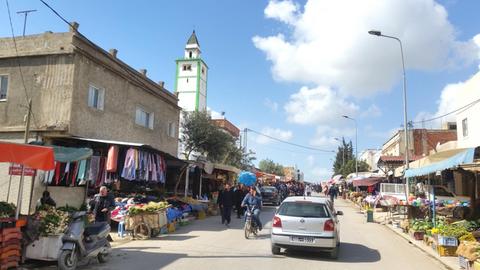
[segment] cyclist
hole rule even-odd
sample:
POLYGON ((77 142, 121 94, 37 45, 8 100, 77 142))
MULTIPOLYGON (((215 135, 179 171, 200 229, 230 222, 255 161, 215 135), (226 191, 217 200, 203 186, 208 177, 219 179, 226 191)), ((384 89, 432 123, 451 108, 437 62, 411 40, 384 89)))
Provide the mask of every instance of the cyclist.
POLYGON ((249 206, 251 207, 252 211, 252 216, 260 231, 262 230, 262 224, 260 220, 260 212, 262 201, 261 203, 261 198, 257 193, 257 191, 255 187, 250 187, 250 191, 249 192, 244 198, 241 205, 242 207, 249 206))

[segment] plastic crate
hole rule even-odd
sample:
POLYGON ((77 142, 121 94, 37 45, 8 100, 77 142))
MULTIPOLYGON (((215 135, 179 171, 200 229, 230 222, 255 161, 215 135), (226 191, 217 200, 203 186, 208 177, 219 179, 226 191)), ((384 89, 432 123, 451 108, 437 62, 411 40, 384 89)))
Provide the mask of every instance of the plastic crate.
POLYGON ((440 256, 457 256, 456 253, 457 246, 444 246, 440 245, 438 246, 437 247, 437 251, 440 256))
POLYGON ((438 238, 438 245, 445 246, 449 246, 454 247, 458 246, 458 239, 453 237, 448 237, 439 235, 438 238))
POLYGON ((473 270, 473 262, 471 262, 466 258, 462 256, 458 256, 459 262, 460 269, 461 268, 467 270, 473 270))

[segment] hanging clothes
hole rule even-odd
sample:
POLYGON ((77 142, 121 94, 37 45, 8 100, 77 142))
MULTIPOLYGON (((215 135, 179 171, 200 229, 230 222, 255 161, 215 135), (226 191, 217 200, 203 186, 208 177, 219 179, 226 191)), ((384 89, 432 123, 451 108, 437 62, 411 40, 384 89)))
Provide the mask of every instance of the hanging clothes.
POLYGON ((137 154, 136 155, 136 150, 132 148, 131 148, 127 151, 125 159, 124 166, 121 176, 122 177, 128 180, 135 180, 136 178, 136 166, 137 162, 136 158, 137 154))
POLYGON ((88 176, 88 180, 94 182, 96 182, 99 172, 100 166, 100 156, 92 156, 90 162, 90 166, 88 176))
POLYGON ((55 184, 58 185, 59 185, 61 173, 61 164, 60 162, 56 162, 55 167, 55 184))
POLYGON ((79 182, 85 179, 86 168, 87 162, 86 160, 81 160, 79 163, 78 176, 77 174, 76 181, 79 182))
POLYGON ((112 144, 109 149, 107 159, 107 164, 106 168, 107 172, 116 172, 117 170, 117 163, 119 150, 118 146, 113 146, 112 144))

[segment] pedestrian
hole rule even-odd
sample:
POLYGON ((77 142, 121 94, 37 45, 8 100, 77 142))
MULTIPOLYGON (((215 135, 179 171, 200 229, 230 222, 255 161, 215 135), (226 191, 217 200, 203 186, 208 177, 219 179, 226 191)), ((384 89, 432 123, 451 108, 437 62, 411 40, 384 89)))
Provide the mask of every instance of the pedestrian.
POLYGON ((332 202, 333 203, 335 198, 336 198, 338 193, 337 189, 335 185, 333 185, 329 188, 328 193, 329 197, 330 195, 330 199, 332 202))
POLYGON ((42 195, 42 196, 38 201, 36 207, 36 209, 38 209, 44 206, 47 206, 56 207, 56 203, 51 197, 49 191, 45 190, 42 195))
POLYGON ((235 206, 237 214, 237 218, 240 219, 243 215, 243 207, 241 207, 241 204, 246 194, 245 188, 244 188, 243 184, 239 184, 236 189, 235 192, 235 206))
POLYGON ((221 221, 223 225, 225 222, 224 216, 223 213, 223 207, 220 202, 223 200, 223 196, 224 188, 222 184, 219 188, 217 200, 218 208, 219 206, 219 212, 221 217, 221 221))
POLYGON ((99 193, 95 195, 94 199, 90 201, 90 208, 95 216, 95 222, 110 222, 110 215, 115 206, 114 198, 109 194, 106 186, 100 186, 99 193))
POLYGON ((219 202, 219 206, 223 209, 222 214, 222 224, 224 223, 228 228, 231 221, 231 213, 235 200, 235 194, 231 187, 229 183, 227 183, 223 191, 221 200, 219 202))

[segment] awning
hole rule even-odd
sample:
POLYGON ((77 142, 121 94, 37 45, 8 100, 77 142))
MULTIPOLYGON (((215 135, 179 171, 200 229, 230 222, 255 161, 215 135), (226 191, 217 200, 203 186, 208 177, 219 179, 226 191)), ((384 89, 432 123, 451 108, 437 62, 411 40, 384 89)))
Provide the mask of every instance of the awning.
POLYGON ((459 165, 473 163, 475 148, 467 148, 465 149, 457 149, 440 152, 428 156, 416 161, 409 164, 410 168, 405 173, 404 177, 412 177, 426 175, 439 171, 452 168, 458 167, 459 165))
POLYGON ((93 155, 93 150, 89 148, 77 148, 69 147, 55 146, 51 146, 54 150, 55 161, 58 161, 64 163, 69 162, 73 162, 87 159, 88 158, 93 155))
POLYGON ((362 186, 371 186, 376 184, 380 182, 385 178, 381 177, 367 177, 369 178, 359 179, 353 180, 353 186, 357 187, 362 186))
POLYGON ((46 170, 51 170, 55 168, 54 163, 54 150, 50 147, 38 146, 34 145, 0 142, 0 162, 7 162, 21 164, 28 167, 35 169, 46 170))
POLYGON ((215 169, 219 169, 220 170, 232 172, 238 174, 240 173, 240 169, 239 169, 235 167, 223 164, 216 163, 213 165, 215 169))

